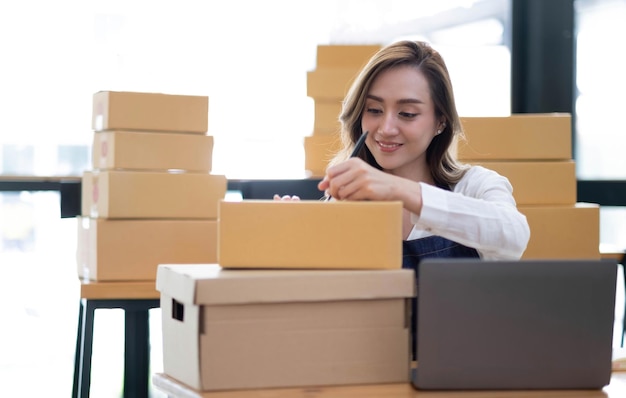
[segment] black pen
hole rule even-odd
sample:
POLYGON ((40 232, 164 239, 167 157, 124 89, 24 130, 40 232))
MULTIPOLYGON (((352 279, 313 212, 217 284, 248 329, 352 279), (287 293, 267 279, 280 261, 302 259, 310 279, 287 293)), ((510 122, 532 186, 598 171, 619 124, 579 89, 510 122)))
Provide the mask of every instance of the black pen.
POLYGON ((368 130, 361 135, 357 141, 353 150, 350 156, 351 158, 357 156, 364 144, 367 136, 368 134, 368 130))
MULTIPOLYGON (((368 134, 368 130, 361 135, 357 141, 353 150, 349 158, 356 157, 361 150, 363 146, 365 143, 366 138, 368 134)), ((329 201, 332 197, 333 196, 329 195, 324 200, 329 201)))

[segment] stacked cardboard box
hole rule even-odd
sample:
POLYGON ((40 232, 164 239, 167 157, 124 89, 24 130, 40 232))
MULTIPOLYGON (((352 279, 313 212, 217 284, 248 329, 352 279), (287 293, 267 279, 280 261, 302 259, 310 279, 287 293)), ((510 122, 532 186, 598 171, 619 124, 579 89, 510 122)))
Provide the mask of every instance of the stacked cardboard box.
POLYGON ((338 119, 341 109, 343 100, 351 84, 362 68, 367 62, 381 47, 380 45, 318 45, 317 50, 317 61, 315 70, 307 72, 307 95, 313 99, 315 108, 313 135, 305 137, 305 170, 313 177, 323 176, 328 163, 334 154, 340 147, 341 142, 339 137, 340 125, 338 119))
POLYGON ((194 263, 215 262, 217 258, 217 221, 218 201, 224 198, 226 190, 226 177, 211 173, 213 137, 208 134, 208 97, 148 93, 103 91, 94 94, 92 122, 93 132, 92 169, 84 172, 82 182, 82 207, 78 225, 78 246, 77 251, 78 273, 81 278, 98 281, 155 280, 158 264, 166 262, 194 263))
POLYGON ((479 164, 496 171, 510 179, 519 210, 527 216, 531 231, 530 241, 523 258, 527 259, 542 258, 599 258, 599 204, 577 203, 575 163, 572 159, 571 130, 571 118, 569 114, 519 114, 506 117, 469 117, 461 118, 467 141, 460 141, 456 148, 459 159, 472 164, 479 164))
POLYGON ((310 201, 288 202, 245 200, 238 202, 221 201, 219 207, 218 264, 194 265, 161 264, 158 269, 157 288, 161 293, 164 373, 200 391, 258 388, 408 382, 410 374, 410 356, 409 301, 415 294, 415 277, 413 271, 401 269, 401 236, 402 202, 328 202, 310 201))

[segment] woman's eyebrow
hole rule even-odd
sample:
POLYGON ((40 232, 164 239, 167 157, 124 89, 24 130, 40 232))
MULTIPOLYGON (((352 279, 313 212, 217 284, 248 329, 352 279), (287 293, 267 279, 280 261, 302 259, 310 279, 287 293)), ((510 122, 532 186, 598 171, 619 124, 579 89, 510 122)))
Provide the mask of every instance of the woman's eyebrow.
MULTIPOLYGON (((397 101, 397 103, 402 104, 424 104, 424 101, 421 100, 416 98, 404 98, 406 99, 401 99, 397 101)), ((368 94, 366 98, 371 99, 378 102, 384 102, 384 100, 380 97, 374 95, 368 94)))

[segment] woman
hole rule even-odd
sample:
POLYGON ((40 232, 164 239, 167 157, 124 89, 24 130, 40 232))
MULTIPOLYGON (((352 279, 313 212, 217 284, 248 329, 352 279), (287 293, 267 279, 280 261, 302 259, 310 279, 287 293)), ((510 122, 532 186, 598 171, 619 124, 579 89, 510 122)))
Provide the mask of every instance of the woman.
MULTIPOLYGON (((343 148, 332 161, 318 187, 334 198, 340 200, 398 200, 403 202, 403 267, 416 269, 420 259, 428 257, 479 257, 483 259, 519 259, 526 248, 530 235, 526 217, 517 210, 508 179, 485 167, 462 165, 456 160, 451 151, 453 142, 463 137, 462 127, 457 113, 452 86, 447 68, 441 55, 426 43, 417 41, 401 41, 386 46, 373 56, 354 81, 344 101, 340 117, 343 148), (368 132, 364 147, 355 158, 349 157, 362 132, 368 132)), ((292 200, 296 198, 283 196, 274 199, 292 200)))
MULTIPOLYGON (((526 217, 518 211, 508 179, 487 168, 460 164, 451 151, 453 142, 464 137, 456 107, 448 70, 440 54, 424 42, 402 41, 386 46, 376 53, 356 78, 345 99, 340 117, 343 148, 332 161, 318 187, 336 200, 403 201, 403 267, 415 270, 417 278, 420 259, 435 257, 478 257, 482 259, 520 259, 528 243, 530 234, 526 217), (368 132, 364 146, 355 157, 350 157, 356 142, 364 132, 368 132)), ((278 200, 292 200, 298 198, 274 196, 278 200)), ((416 303, 414 299, 412 312, 415 317, 416 303)))

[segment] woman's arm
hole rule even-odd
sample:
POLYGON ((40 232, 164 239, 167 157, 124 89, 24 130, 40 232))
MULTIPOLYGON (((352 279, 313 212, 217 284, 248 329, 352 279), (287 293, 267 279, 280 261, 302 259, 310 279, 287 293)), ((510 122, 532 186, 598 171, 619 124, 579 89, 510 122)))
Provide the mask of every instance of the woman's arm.
POLYGON ((483 259, 519 259, 526 248, 530 237, 530 230, 525 216, 517 210, 510 183, 506 178, 491 170, 478 166, 474 166, 468 170, 465 176, 454 188, 452 192, 421 183, 422 189, 422 207, 419 215, 413 214, 411 218, 416 227, 449 239, 478 250, 483 259))

